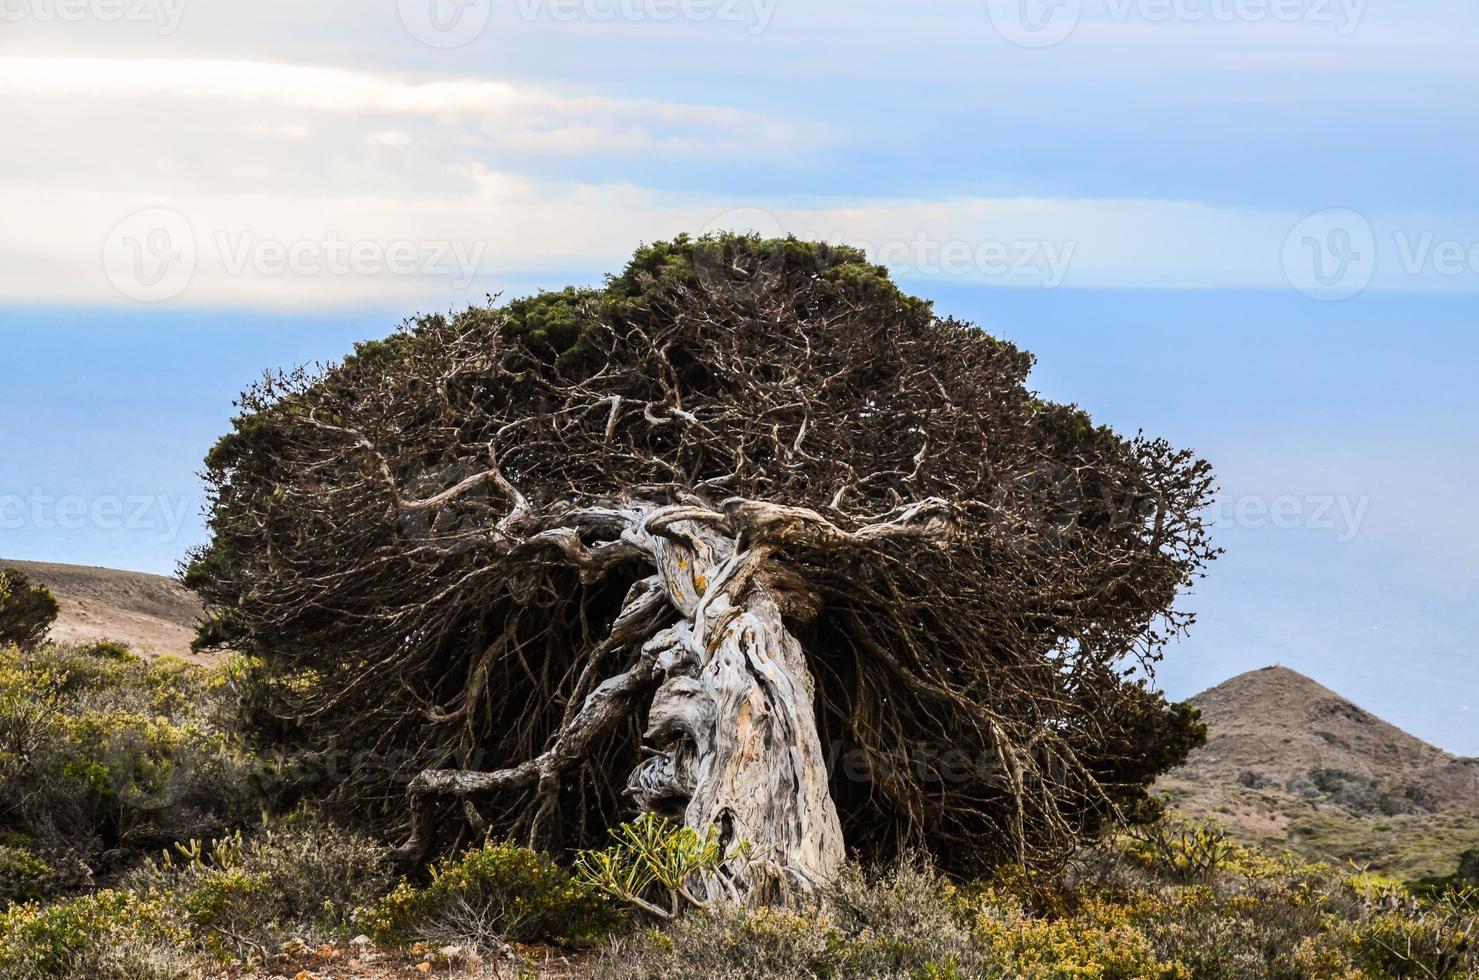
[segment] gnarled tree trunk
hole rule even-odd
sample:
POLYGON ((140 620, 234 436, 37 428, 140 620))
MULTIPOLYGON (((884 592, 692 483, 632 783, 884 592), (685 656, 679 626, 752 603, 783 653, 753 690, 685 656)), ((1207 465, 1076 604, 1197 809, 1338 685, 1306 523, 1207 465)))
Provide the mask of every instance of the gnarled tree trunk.
POLYGON ((698 525, 665 549, 683 556, 659 562, 676 606, 693 617, 685 623, 683 656, 668 665, 651 705, 646 739, 662 749, 633 773, 629 791, 642 810, 680 815, 686 825, 703 835, 714 827, 729 858, 721 872, 746 901, 768 901, 796 888, 808 890, 832 877, 845 856, 838 814, 829 793, 825 758, 815 722, 813 682, 801 646, 783 622, 782 607, 796 596, 780 595, 764 575, 769 549, 763 545, 740 551, 735 542, 698 525))
POLYGON ((534 515, 519 505, 506 524, 527 533, 520 546, 553 546, 594 575, 615 563, 642 560, 654 573, 634 587, 606 642, 608 647, 632 649, 637 654, 630 668, 596 686, 542 755, 512 768, 491 772, 428 770, 410 784, 416 822, 403 854, 422 853, 430 842, 423 799, 432 795, 461 796, 536 784, 551 802, 562 774, 583 759, 585 750, 650 699, 645 738, 652 752, 631 775, 627 792, 641 810, 674 817, 703 836, 716 829, 727 856, 714 881, 693 884, 700 898, 735 898, 752 906, 816 888, 834 876, 846 855, 838 814, 829 793, 825 756, 816 724, 813 683, 804 651, 785 621, 815 616, 818 599, 778 560, 788 546, 828 552, 861 547, 881 536, 907 534, 942 544, 953 529, 946 506, 935 499, 911 506, 846 532, 813 511, 734 499, 718 510, 692 505, 657 505, 628 501, 617 507, 534 515), (641 626, 662 620, 664 606, 677 620, 645 637, 641 626))

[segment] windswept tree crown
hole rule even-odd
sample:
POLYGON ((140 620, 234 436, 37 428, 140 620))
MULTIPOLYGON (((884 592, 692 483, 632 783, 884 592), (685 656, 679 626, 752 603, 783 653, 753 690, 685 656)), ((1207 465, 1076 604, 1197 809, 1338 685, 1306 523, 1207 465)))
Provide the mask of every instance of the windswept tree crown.
POLYGON ((193 559, 186 578, 217 614, 211 637, 263 658, 281 680, 272 710, 304 739, 359 756, 358 802, 390 812, 408 780, 420 814, 413 845, 447 842, 468 825, 550 846, 588 845, 636 809, 667 813, 770 848, 732 876, 744 891, 768 873, 807 882, 836 861, 843 847, 879 855, 922 844, 946 866, 968 871, 1005 860, 1048 860, 1143 798, 1146 784, 1197 740, 1195 718, 1149 691, 1145 677, 1166 639, 1190 622, 1173 604, 1213 554, 1199 513, 1212 491, 1208 464, 1157 439, 1123 437, 1028 389, 1029 355, 904 293, 854 248, 726 235, 644 246, 603 288, 574 288, 412 321, 387 341, 362 344, 341 365, 268 377, 243 396, 241 416, 208 458, 213 543, 193 559))

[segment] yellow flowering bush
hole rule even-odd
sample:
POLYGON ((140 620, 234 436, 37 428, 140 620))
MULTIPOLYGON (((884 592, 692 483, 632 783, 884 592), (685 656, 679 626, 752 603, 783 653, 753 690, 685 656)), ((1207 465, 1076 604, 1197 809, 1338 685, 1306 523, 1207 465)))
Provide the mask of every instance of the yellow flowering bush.
POLYGON ((1159 962, 1149 938, 1131 921, 1128 907, 1097 904, 1079 917, 1056 919, 1031 918, 1018 911, 983 914, 977 922, 976 934, 985 947, 1014 975, 1025 980, 1055 980, 1073 978, 1088 980, 1190 980, 1191 975, 1176 963, 1159 962))
POLYGON ((179 951, 190 946, 189 931, 164 900, 144 898, 128 892, 106 890, 44 907, 31 903, 14 905, 0 914, 0 975, 10 980, 83 977, 100 980, 172 980, 183 975, 189 960, 179 951))

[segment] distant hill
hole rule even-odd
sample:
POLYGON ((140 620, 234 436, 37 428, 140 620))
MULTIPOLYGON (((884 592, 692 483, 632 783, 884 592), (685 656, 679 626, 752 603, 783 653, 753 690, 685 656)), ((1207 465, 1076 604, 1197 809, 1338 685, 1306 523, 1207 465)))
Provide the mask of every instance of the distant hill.
POLYGON ((170 654, 200 660, 189 649, 203 608, 194 595, 173 579, 155 575, 99 568, 0 559, 0 567, 17 567, 34 582, 45 586, 57 597, 62 610, 50 636, 55 642, 80 643, 108 640, 125 644, 137 652, 151 655, 170 654))
POLYGON ((1408 878, 1453 872, 1460 851, 1479 846, 1479 759, 1457 758, 1389 724, 1302 674, 1280 666, 1241 674, 1191 699, 1209 728, 1209 742, 1192 754, 1186 765, 1164 777, 1157 786, 1183 811, 1214 817, 1242 837, 1339 863, 1353 863, 1408 878))

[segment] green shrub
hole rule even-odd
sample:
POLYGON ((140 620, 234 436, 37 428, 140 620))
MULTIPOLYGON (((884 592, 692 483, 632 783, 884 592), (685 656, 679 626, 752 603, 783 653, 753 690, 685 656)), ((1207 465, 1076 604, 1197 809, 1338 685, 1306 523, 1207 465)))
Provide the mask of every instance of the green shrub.
POLYGON ((727 858, 718 841, 718 832, 712 828, 705 838, 692 829, 649 813, 610 830, 614 845, 603 851, 584 851, 576 859, 576 871, 579 878, 619 901, 665 921, 675 917, 684 906, 700 906, 705 903, 693 895, 689 887, 692 879, 708 876, 727 858))
POLYGON ((47 647, 30 653, 12 645, 0 651, 0 834, 19 834, 35 842, 35 853, 69 867, 81 861, 102 872, 182 838, 220 834, 259 813, 249 785, 258 764, 232 733, 216 724, 211 672, 170 657, 146 662, 105 643, 83 648, 47 647))
POLYGON ((32 649, 44 640, 59 612, 59 605, 53 595, 44 587, 31 585, 26 575, 15 568, 0 569, 0 646, 12 644, 23 649, 32 649))
POLYGON ((177 897, 192 928, 212 953, 222 958, 267 954, 284 929, 271 912, 271 879, 264 874, 235 869, 220 869, 207 874, 188 891, 177 897))
POLYGON ((874 962, 911 976, 949 977, 962 970, 973 977, 985 970, 991 959, 972 936, 970 915, 974 906, 958 888, 935 873, 922 857, 907 859, 887 872, 868 872, 853 864, 846 867, 824 895, 831 918, 843 932, 868 949, 874 962))
POLYGON ((127 663, 138 663, 141 658, 131 652, 128 646, 108 641, 99 641, 86 646, 79 651, 82 656, 104 659, 109 659, 127 663))
POLYGON ((1326 928, 1331 909, 1322 897, 1295 880, 1249 880, 1233 886, 1230 879, 1216 885, 1175 889, 1132 903, 1131 921, 1155 954, 1157 962, 1176 965, 1187 976, 1209 980, 1311 980, 1352 976, 1352 967, 1339 939, 1326 928))
POLYGON ((1156 821, 1133 828, 1127 841, 1126 852, 1130 858, 1174 882, 1188 884, 1204 881, 1226 866, 1241 850, 1222 829, 1209 822, 1188 821, 1164 815, 1156 821))
POLYGON ((850 866, 819 903, 793 908, 765 908, 754 910, 720 907, 695 911, 660 931, 655 930, 615 943, 595 967, 596 976, 605 980, 645 980, 679 976, 692 980, 787 980, 810 977, 850 980, 897 978, 904 980, 943 980, 1003 976, 988 952, 972 936, 970 907, 955 888, 929 870, 907 864, 885 874, 871 874, 850 866))
POLYGON ((315 942, 347 936, 350 910, 383 894, 392 880, 383 849, 358 835, 326 825, 305 822, 291 828, 269 831, 250 841, 235 835, 207 847, 197 841, 177 848, 177 856, 133 871, 125 880, 126 888, 104 891, 43 906, 36 903, 14 905, 0 917, 0 976, 8 980, 59 978, 82 980, 161 980, 200 975, 203 953, 222 959, 263 957, 292 937, 315 942))
POLYGON ((1432 902, 1415 899, 1398 899, 1394 889, 1378 898, 1369 914, 1343 928, 1355 958, 1371 975, 1387 977, 1422 977, 1426 978, 1469 977, 1479 975, 1479 962, 1475 958, 1474 943, 1479 937, 1479 892, 1460 890, 1448 893, 1432 902))
POLYGON ((33 904, 19 904, 0 914, 0 975, 10 980, 177 980, 194 974, 188 933, 166 902, 117 891, 103 891, 43 908, 33 904))
POLYGON ((47 862, 26 848, 0 844, 0 906, 37 899, 45 894, 47 885, 53 876, 53 870, 47 862))
POLYGON ((819 914, 768 907, 751 911, 727 908, 697 910, 661 931, 654 930, 612 945, 595 970, 599 980, 661 980, 678 975, 691 980, 788 980, 813 977, 839 978, 892 976, 862 965, 863 951, 829 920, 819 914))
POLYGON ((134 891, 172 901, 200 944, 215 955, 241 957, 272 950, 291 937, 317 942, 347 936, 354 908, 379 899, 394 880, 385 849, 364 836, 321 822, 303 819, 291 825, 268 830, 247 841, 238 834, 206 846, 197 841, 175 847, 173 854, 130 875, 125 881, 134 891))
POLYGON ((543 855, 511 844, 490 843, 432 867, 430 883, 420 889, 403 881, 385 898, 358 913, 355 921, 381 946, 401 946, 414 941, 461 943, 480 950, 495 948, 504 940, 579 943, 607 937, 621 921, 620 915, 595 887, 578 879, 543 855))
POLYGON ((1019 910, 992 910, 982 915, 977 926, 977 938, 1006 969, 1007 975, 1022 980, 1055 980, 1060 977, 1091 977, 1103 980, 1170 980, 1186 976, 1178 964, 1160 961, 1150 939, 1132 923, 1125 909, 1112 905, 1089 908, 1089 914, 1065 918, 1038 918, 1019 910))

